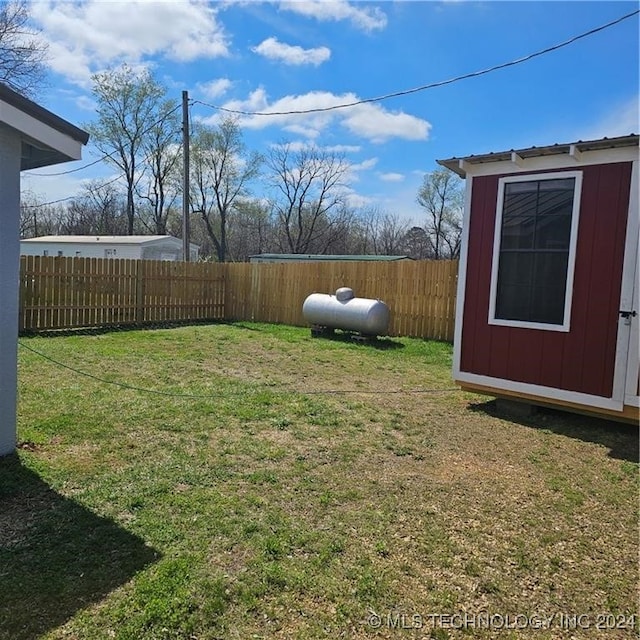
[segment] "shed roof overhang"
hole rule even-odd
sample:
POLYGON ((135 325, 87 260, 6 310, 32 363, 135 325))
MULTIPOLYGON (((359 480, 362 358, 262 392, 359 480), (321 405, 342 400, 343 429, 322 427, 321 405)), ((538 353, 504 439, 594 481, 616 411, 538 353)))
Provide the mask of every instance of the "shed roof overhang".
POLYGON ((498 163, 510 163, 515 168, 521 168, 527 159, 555 156, 569 158, 573 158, 576 162, 580 161, 582 154, 594 151, 602 151, 627 147, 638 147, 639 141, 638 133, 624 136, 559 144, 538 147, 534 146, 527 148, 460 157, 455 157, 443 160, 437 160, 438 164, 453 171, 463 178, 469 173, 473 174, 478 170, 480 165, 495 163, 496 173, 502 172, 504 165, 498 169, 498 163))
POLYGON ((82 146, 88 142, 89 134, 0 83, 0 125, 8 127, 20 133, 22 144, 20 170, 31 169, 80 159, 82 146))

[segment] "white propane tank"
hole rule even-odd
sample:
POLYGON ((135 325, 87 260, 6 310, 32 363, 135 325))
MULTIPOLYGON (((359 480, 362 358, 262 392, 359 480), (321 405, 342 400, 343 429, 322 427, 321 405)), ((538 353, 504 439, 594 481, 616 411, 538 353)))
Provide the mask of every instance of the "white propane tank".
POLYGON ((342 287, 336 290, 335 295, 315 293, 308 296, 303 303, 303 316, 313 326, 352 331, 356 331, 368 336, 387 335, 390 318, 390 310, 383 301, 355 297, 352 288, 342 287))

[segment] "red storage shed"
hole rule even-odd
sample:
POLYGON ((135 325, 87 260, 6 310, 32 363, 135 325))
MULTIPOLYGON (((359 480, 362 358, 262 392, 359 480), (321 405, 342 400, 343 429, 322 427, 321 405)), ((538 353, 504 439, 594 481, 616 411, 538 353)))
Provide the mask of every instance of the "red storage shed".
POLYGON ((454 379, 467 390, 628 421, 639 421, 639 292, 638 288, 639 206, 639 137, 634 135, 439 160, 440 164, 466 178, 464 226, 459 275, 454 349, 454 379))

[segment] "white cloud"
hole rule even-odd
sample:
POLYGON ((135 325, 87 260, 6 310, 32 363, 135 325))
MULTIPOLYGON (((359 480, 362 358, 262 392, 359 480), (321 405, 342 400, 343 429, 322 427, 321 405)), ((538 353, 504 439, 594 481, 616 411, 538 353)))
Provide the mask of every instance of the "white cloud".
POLYGON ((345 0, 295 0, 280 3, 280 9, 294 12, 307 17, 314 18, 320 21, 337 21, 348 20, 356 27, 368 32, 384 29, 387 24, 387 16, 379 7, 363 6, 357 6, 345 0))
POLYGON ((266 90, 262 87, 259 88, 251 92, 246 100, 234 100, 227 102, 224 106, 228 109, 245 111, 250 112, 264 112, 268 107, 268 100, 266 90))
POLYGON ((204 83, 198 83, 196 86, 197 90, 207 99, 215 99, 225 94, 233 84, 228 78, 220 78, 204 83))
POLYGON ((343 145, 339 144, 337 145, 333 145, 325 147, 325 151, 332 153, 357 153, 361 151, 361 147, 356 145, 343 145))
POLYGON ((314 143, 302 140, 298 140, 285 143, 274 143, 270 145, 272 148, 279 149, 283 149, 287 148, 291 153, 296 153, 310 149, 319 149, 314 143))
MULTIPOLYGON (((362 147, 354 145, 337 145, 319 146, 315 141, 301 140, 296 140, 285 143, 274 143, 270 145, 275 148, 282 148, 286 145, 291 151, 296 152, 309 149, 312 149, 329 154, 342 155, 348 153, 356 153, 360 151, 362 147)), ((377 162, 376 158, 371 166, 377 162)), ((369 168, 365 166, 362 168, 369 168)))
POLYGON ((388 112, 379 104, 366 103, 350 108, 347 115, 342 124, 353 133, 376 143, 381 143, 393 138, 399 138, 407 140, 424 140, 428 138, 431 127, 429 122, 402 112, 388 112))
POLYGON ((600 120, 589 127, 585 130, 579 131, 573 138, 586 140, 607 137, 614 137, 628 135, 632 133, 640 133, 639 111, 640 113, 639 96, 633 96, 625 102, 613 106, 610 111, 600 118, 600 120))
MULTIPOLYGON (((227 109, 252 112, 256 111, 273 115, 262 115, 244 116, 240 121, 241 126, 252 129, 261 129, 271 126, 279 126, 291 132, 314 139, 331 124, 338 123, 352 134, 376 143, 381 143, 393 138, 416 141, 428 139, 431 124, 425 120, 400 112, 389 112, 381 105, 367 103, 345 108, 333 108, 339 105, 357 102, 359 97, 352 93, 338 95, 328 92, 318 91, 300 95, 285 96, 270 104, 265 89, 261 88, 250 94, 247 100, 235 100, 223 105, 227 109), (291 112, 312 110, 321 108, 321 111, 300 114, 291 112)), ((216 116, 212 116, 205 121, 216 122, 216 116)))
POLYGON ((375 203, 375 199, 361 194, 352 189, 347 187, 343 191, 343 196, 348 206, 352 208, 357 209, 364 208, 372 205, 375 203))
POLYGON ((385 193, 377 194, 376 200, 377 204, 387 211, 398 214, 403 222, 412 225, 416 224, 422 226, 425 222, 425 211, 416 203, 416 198, 418 187, 403 183, 402 188, 385 190, 385 193))
MULTIPOLYGON (((265 115, 243 116, 240 121, 240 125, 247 128, 259 130, 271 126, 278 126, 292 133, 312 139, 317 137, 332 121, 333 117, 330 112, 307 114, 289 114, 288 112, 328 106, 336 103, 336 98, 329 94, 323 94, 319 96, 315 93, 298 96, 287 96, 275 102, 270 104, 265 90, 261 87, 250 94, 246 100, 233 100, 223 105, 226 109, 275 115, 265 115)), ((204 121, 209 122, 216 122, 216 117, 214 116, 204 121)))
POLYGON ((311 140, 317 139, 321 133, 321 129, 317 128, 310 127, 303 124, 289 124, 291 125, 283 126, 284 130, 295 135, 300 135, 305 137, 311 140))
POLYGON ((399 173, 390 172, 388 173, 380 173, 379 176, 380 180, 387 182, 400 182, 404 181, 405 177, 404 175, 399 173))
POLYGON ((378 158, 370 158, 359 163, 350 165, 350 169, 353 171, 358 171, 367 170, 372 168, 378 163, 378 158))
POLYGON ((86 95, 79 95, 76 100, 76 106, 81 109, 89 112, 94 113, 97 109, 97 104, 95 100, 86 95))
POLYGON ((346 174, 346 182, 351 183, 358 182, 360 179, 359 175, 361 172, 365 172, 375 167, 378 162, 378 157, 374 157, 365 160, 359 163, 348 163, 348 170, 346 174))
POLYGON ((280 61, 289 65, 312 65, 317 66, 328 60, 331 55, 330 49, 326 47, 321 47, 308 49, 304 49, 299 46, 295 46, 280 42, 274 37, 270 37, 257 46, 252 48, 252 51, 271 60, 280 61))
POLYGON ((200 0, 177 2, 153 2, 149 0, 132 0, 126 3, 91 0, 81 3, 66 2, 58 0, 44 0, 31 4, 32 17, 49 43, 49 64, 53 70, 78 83, 87 83, 91 74, 107 66, 127 62, 133 66, 152 56, 161 55, 168 59, 185 62, 201 58, 210 58, 228 55, 227 36, 216 20, 216 10, 210 5, 200 0))

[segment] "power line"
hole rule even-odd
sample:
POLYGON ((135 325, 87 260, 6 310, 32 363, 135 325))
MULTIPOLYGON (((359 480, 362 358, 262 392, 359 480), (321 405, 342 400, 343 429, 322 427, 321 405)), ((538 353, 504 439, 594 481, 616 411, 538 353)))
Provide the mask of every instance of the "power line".
POLYGON ((258 111, 247 111, 231 109, 196 100, 193 104, 199 104, 220 111, 237 115, 252 116, 274 116, 306 114, 325 112, 357 106, 362 104, 380 102, 388 99, 407 95, 455 83, 464 80, 485 75, 508 67, 515 66, 560 49, 618 24, 640 13, 639 9, 610 22, 575 36, 565 41, 514 60, 496 65, 486 69, 465 74, 442 81, 432 83, 371 98, 366 98, 351 102, 326 107, 322 107, 299 110, 262 112, 258 111))
POLYGON ((101 162, 114 155, 115 151, 110 154, 106 154, 94 161, 85 165, 72 169, 64 171, 52 173, 39 173, 25 172, 24 176, 25 175, 37 177, 51 177, 65 175, 77 172, 83 170, 101 162))
MULTIPOLYGON (((25 172, 25 175, 39 177, 52 177, 70 174, 77 172, 95 165, 96 164, 114 156, 118 151, 114 151, 104 155, 96 160, 77 168, 59 172, 51 173, 37 173, 25 172)), ((142 132, 138 135, 143 136, 157 126, 162 123, 173 113, 183 105, 179 104, 162 116, 159 120, 155 122, 142 132)))
MULTIPOLYGON (((75 199, 79 196, 74 195, 70 196, 56 200, 42 203, 38 203, 30 205, 21 205, 22 208, 27 209, 41 208, 47 206, 64 202, 75 199)), ((124 177, 121 175, 119 175, 107 182, 99 185, 95 188, 99 189, 103 188, 119 180, 124 177)))
MULTIPOLYGON (((570 45, 580 40, 612 27, 640 13, 638 9, 615 20, 575 36, 565 41, 517 59, 482 70, 461 75, 453 78, 379 96, 331 106, 312 108, 303 110, 275 111, 266 112, 237 110, 231 109, 197 100, 189 100, 189 107, 198 104, 216 110, 237 115, 252 116, 270 116, 299 115, 332 111, 370 103, 380 102, 386 100, 452 84, 464 80, 485 75, 499 70, 518 65, 570 45)), ((33 176, 57 176, 70 174, 90 167, 112 156, 117 152, 112 152, 90 163, 77 168, 66 171, 46 174, 26 174, 33 176)), ((37 208, 59 203, 74 199, 76 195, 33 205, 25 205, 25 208, 37 208)), ((162 122, 178 109, 182 107, 181 102, 168 112, 159 120, 142 132, 142 136, 162 122)), ((100 186, 100 188, 110 184, 121 177, 117 178, 100 186)))
MULTIPOLYGON (((101 383, 118 387, 122 389, 155 395, 178 398, 193 399, 209 399, 250 395, 247 391, 209 394, 200 394, 180 393, 140 387, 117 381, 108 380, 95 375, 75 368, 61 362, 19 341, 19 345, 25 349, 58 366, 81 376, 86 377, 101 383)), ((395 390, 391 389, 366 390, 358 389, 308 390, 302 390, 282 385, 276 388, 269 386, 252 388, 252 392, 258 393, 262 392, 279 393, 296 393, 302 395, 340 395, 357 394, 376 395, 419 394, 433 394, 437 393, 459 391, 460 389, 456 387, 432 389, 411 389, 407 390, 399 389, 395 390)))
MULTIPOLYGON (((75 199, 79 196, 74 195, 52 201, 30 205, 21 205, 23 208, 28 209, 39 208, 50 205, 75 199)), ((96 189, 101 189, 125 177, 122 175, 118 175, 113 179, 105 183, 96 186, 96 189)), ((142 160, 142 164, 146 163, 153 155, 155 151, 153 151, 142 160)), ((182 130, 177 130, 173 133, 177 133, 182 130)), ((160 123, 162 121, 158 121, 156 125, 160 123)), ((152 127, 151 127, 146 131, 149 131, 152 127)), ((34 176, 38 174, 30 174, 34 176)))

